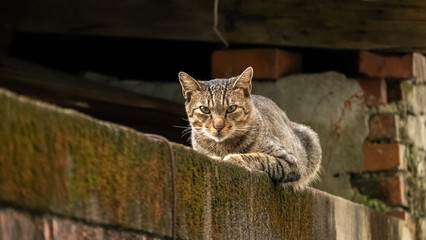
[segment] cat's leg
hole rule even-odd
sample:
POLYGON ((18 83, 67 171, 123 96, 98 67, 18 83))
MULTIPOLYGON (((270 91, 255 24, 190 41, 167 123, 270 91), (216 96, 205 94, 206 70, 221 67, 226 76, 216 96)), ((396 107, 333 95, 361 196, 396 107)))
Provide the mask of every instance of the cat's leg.
POLYGON ((231 154, 225 156, 224 161, 239 165, 252 170, 256 170, 265 171, 271 178, 277 182, 281 183, 294 182, 300 180, 301 176, 301 170, 303 170, 303 166, 298 166, 296 158, 291 154, 282 152, 278 157, 262 153, 231 154))
POLYGON ((222 160, 222 157, 216 156, 217 155, 213 155, 209 157, 215 160, 222 160))
POLYGON ((318 136, 310 127, 299 124, 293 123, 293 131, 300 140, 305 151, 307 160, 305 170, 302 178, 301 185, 307 185, 311 182, 319 179, 318 173, 321 171, 321 165, 322 151, 319 140, 318 136))

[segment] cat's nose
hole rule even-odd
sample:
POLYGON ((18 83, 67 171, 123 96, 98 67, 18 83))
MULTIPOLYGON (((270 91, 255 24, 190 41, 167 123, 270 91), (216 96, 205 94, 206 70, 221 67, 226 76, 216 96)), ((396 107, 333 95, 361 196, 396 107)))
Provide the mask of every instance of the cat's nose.
POLYGON ((225 124, 225 122, 223 118, 214 118, 213 121, 213 126, 217 131, 218 132, 219 132, 224 128, 225 124))

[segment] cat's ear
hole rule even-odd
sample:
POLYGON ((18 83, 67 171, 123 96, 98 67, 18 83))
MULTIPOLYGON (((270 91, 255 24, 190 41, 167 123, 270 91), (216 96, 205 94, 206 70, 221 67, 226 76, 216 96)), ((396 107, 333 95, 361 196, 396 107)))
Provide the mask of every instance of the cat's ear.
POLYGON ((250 93, 252 89, 252 85, 253 69, 252 67, 248 67, 248 68, 244 70, 240 76, 238 76, 233 85, 233 88, 240 88, 244 89, 247 93, 248 94, 250 93))
POLYGON ((201 87, 199 82, 193 78, 188 74, 184 72, 179 72, 179 75, 178 75, 180 83, 182 87, 182 93, 184 97, 187 101, 189 101, 192 93, 193 92, 197 90, 201 90, 201 87))

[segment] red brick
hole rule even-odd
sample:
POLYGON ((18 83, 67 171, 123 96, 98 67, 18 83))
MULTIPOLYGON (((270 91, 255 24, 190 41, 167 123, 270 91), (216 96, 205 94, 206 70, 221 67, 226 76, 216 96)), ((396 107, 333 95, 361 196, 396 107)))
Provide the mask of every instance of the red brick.
POLYGON ((404 148, 402 145, 396 143, 386 144, 375 144, 365 143, 362 148, 364 160, 362 168, 362 171, 378 171, 394 169, 403 169, 405 164, 403 156, 404 148))
POLYGON ((388 177, 381 180, 380 185, 384 193, 385 192, 386 193, 386 197, 385 202, 389 204, 389 205, 400 206, 408 206, 408 205, 405 194, 405 187, 404 178, 401 176, 391 176, 393 177, 388 177))
POLYGON ((300 54, 273 48, 267 48, 263 49, 249 49, 227 50, 219 50, 212 53, 212 78, 219 78, 236 76, 242 73, 243 70, 250 66, 252 66, 254 70, 254 78, 259 79, 277 79, 290 74, 301 72, 302 66, 302 60, 300 54))
POLYGON ((414 53, 413 56, 413 74, 415 77, 414 81, 418 83, 426 83, 426 60, 424 55, 419 53, 414 53))
POLYGON ((369 77, 380 78, 393 78, 410 79, 414 77, 413 70, 413 54, 406 54, 402 56, 386 56, 380 55, 366 51, 361 51, 359 54, 359 72, 369 77))
POLYGON ((370 118, 369 123, 369 134, 367 138, 367 139, 372 140, 390 140, 394 142, 398 140, 399 134, 399 116, 394 114, 378 114, 370 118))
POLYGON ((387 103, 387 99, 386 82, 383 78, 363 78, 361 79, 357 79, 357 80, 361 87, 364 93, 364 95, 365 101, 367 106, 376 106, 380 104, 384 104, 387 103))
POLYGON ((413 79, 417 83, 426 83, 426 59, 424 55, 420 53, 412 53, 406 54, 402 56, 385 56, 377 54, 372 53, 367 51, 361 51, 359 54, 359 72, 369 77, 386 78, 409 79, 413 79))
MULTIPOLYGON (((388 177, 381 177, 377 175, 356 179, 350 182, 361 194, 371 199, 376 199, 390 206, 399 207, 403 207, 407 206, 407 201, 405 191, 405 184, 403 176, 399 175, 392 176, 388 177)), ((374 202, 371 202, 372 206, 374 206, 374 202)))
POLYGON ((391 102, 403 100, 402 99, 401 80, 399 79, 387 79, 386 83, 387 101, 387 102, 391 102))
POLYGON ((402 210, 393 210, 391 211, 390 211, 386 213, 388 216, 392 216, 400 219, 405 221, 409 219, 409 215, 406 211, 402 210))

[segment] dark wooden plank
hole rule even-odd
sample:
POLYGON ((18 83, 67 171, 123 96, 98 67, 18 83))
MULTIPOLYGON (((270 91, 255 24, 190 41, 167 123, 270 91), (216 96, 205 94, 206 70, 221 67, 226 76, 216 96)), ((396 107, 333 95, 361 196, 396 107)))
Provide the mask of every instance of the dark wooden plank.
POLYGON ((8 53, 10 43, 12 39, 15 30, 15 26, 16 22, 20 15, 23 10, 24 4, 24 0, 0 0, 0 56, 8 53))
POLYGON ((82 99, 87 99, 137 108, 154 109, 159 109, 182 117, 186 116, 183 105, 151 97, 110 86, 100 83, 91 81, 75 76, 17 59, 10 57, 3 57, 0 61, 0 83, 6 81, 12 81, 17 84, 37 87, 51 91, 55 93, 82 99))
MULTIPOLYGON (((260 1, 256 0, 221 0, 219 4, 219 28, 226 39, 232 43, 267 44, 286 46, 350 49, 372 49, 393 50, 402 49, 426 52, 426 2, 421 0, 400 1, 392 0, 365 1, 359 0, 338 1, 330 0, 323 1, 277 0, 260 1)), ((213 19, 213 0, 176 0, 168 1, 130 0, 112 1, 78 0, 74 1, 54 0, 28 0, 26 10, 18 24, 18 31, 32 32, 116 36, 204 41, 220 41, 212 29, 213 19)))
POLYGON ((160 134, 173 141, 188 145, 187 137, 182 137, 182 127, 189 124, 183 119, 186 117, 183 104, 179 104, 131 92, 121 89, 108 86, 102 83, 95 82, 33 64, 13 58, 3 57, 0 61, 0 87, 4 87, 18 93, 63 107, 72 108, 85 113, 99 119, 110 121, 134 128, 140 131, 160 134))

